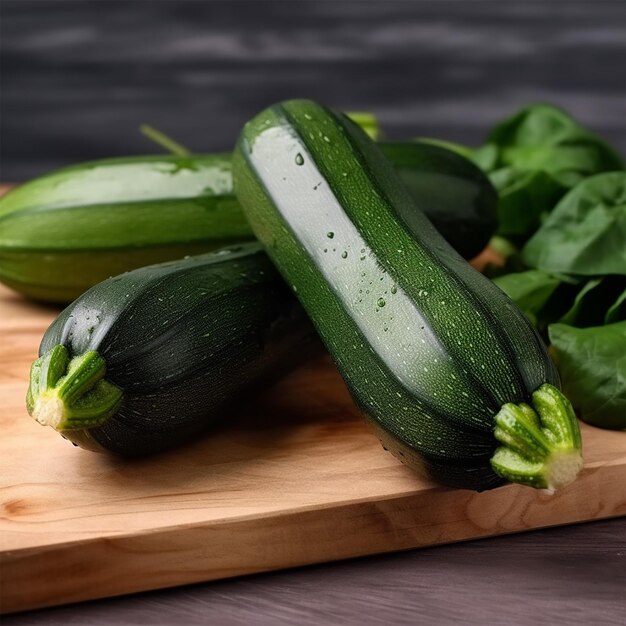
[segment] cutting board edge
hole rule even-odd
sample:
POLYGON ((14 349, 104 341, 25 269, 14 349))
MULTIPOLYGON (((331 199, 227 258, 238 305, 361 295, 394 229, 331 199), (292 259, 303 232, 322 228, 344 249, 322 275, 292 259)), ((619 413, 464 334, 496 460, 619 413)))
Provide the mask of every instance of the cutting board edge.
MULTIPOLYGON (((369 503, 373 504, 407 498, 425 499, 429 500, 432 496, 437 497, 438 492, 478 495, 477 492, 455 489, 433 483, 425 489, 422 484, 419 489, 405 489, 383 495, 379 493, 369 496, 296 506, 288 509, 260 511, 241 515, 201 521, 185 524, 184 528, 215 526, 262 519, 283 517, 307 512, 312 510, 320 513, 342 507, 369 503)), ((114 532, 70 540, 50 543, 49 539, 41 544, 29 545, 22 547, 11 545, 11 540, 6 541, 6 534, 13 534, 11 530, 2 528, 0 523, 0 566, 6 553, 11 553, 22 556, 48 549, 67 548, 100 540, 113 540, 134 537, 140 534, 165 533, 180 528, 180 524, 167 525, 143 529, 139 533, 135 530, 124 532, 114 532)), ((589 463, 584 467, 577 480, 597 471, 606 472, 616 470, 622 472, 626 482, 626 453, 605 461, 589 463)), ((505 494, 520 489, 519 486, 508 484, 485 493, 505 494)), ((547 495, 548 500, 559 495, 547 495)), ((22 534, 18 530, 15 535, 21 538, 22 534)), ((544 493, 530 490, 530 493, 544 493)), ((521 487, 524 492, 528 491, 525 487, 521 487)), ((20 544, 19 538, 15 543, 20 544)))
POLYGON ((426 504, 423 493, 382 500, 341 504, 329 510, 311 509, 258 517, 247 517, 231 523, 201 523, 180 527, 170 527, 165 531, 92 539, 72 545, 60 544, 38 551, 4 553, 0 562, 0 606, 3 614, 145 591, 377 554, 438 545, 589 521, 626 516, 626 495, 612 483, 623 484, 624 472, 613 472, 606 466, 582 476, 575 486, 554 498, 523 487, 513 486, 480 494, 465 491, 441 490, 435 495, 438 502, 426 504), (425 514, 420 524, 415 523, 415 511, 421 506, 425 514), (559 521, 554 520, 554 509, 559 511, 559 521), (70 573, 66 576, 58 576, 59 570, 70 573), (511 499, 511 490, 520 492, 511 499), (495 523, 485 523, 492 515, 495 523))

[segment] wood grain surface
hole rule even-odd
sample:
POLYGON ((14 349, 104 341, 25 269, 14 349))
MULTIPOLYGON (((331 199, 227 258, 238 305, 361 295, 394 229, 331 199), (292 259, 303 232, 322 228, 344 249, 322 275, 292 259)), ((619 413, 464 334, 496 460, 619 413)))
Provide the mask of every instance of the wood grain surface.
POLYGON ((609 520, 377 556, 225 580, 5 616, 2 626, 109 626, 116 623, 126 626, 206 626, 320 626, 325 624, 347 626, 451 626, 623 626, 626 603, 626 570, 625 563, 626 525, 623 519, 609 520))
POLYGON ((57 311, 32 304, 3 288, 0 292, 0 429, 0 472, 2 503, 0 526, 0 576, 3 610, 7 612, 401 549, 424 546, 626 514, 626 434, 584 427, 585 467, 578 481, 555 496, 512 485, 481 494, 441 487, 421 479, 385 452, 357 413, 338 374, 326 357, 298 370, 245 409, 244 415, 201 441, 155 458, 126 463, 73 447, 50 428, 43 428, 27 416, 23 405, 28 371, 42 334, 57 311))

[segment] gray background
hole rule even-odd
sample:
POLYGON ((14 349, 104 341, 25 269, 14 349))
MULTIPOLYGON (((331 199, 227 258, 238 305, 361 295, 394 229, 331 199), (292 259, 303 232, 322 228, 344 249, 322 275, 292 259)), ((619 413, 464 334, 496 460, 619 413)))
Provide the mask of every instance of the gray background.
POLYGON ((413 1, 381 0, 184 1, 160 0, 2 0, 2 181, 19 181, 66 163, 107 156, 153 152, 158 150, 137 132, 141 122, 154 124, 198 152, 230 149, 242 124, 258 110, 277 100, 296 97, 315 97, 336 108, 369 110, 377 114, 391 138, 428 135, 472 143, 480 141, 489 125, 532 100, 545 100, 562 105, 625 152, 626 11, 623 1, 496 1, 448 0, 413 1))

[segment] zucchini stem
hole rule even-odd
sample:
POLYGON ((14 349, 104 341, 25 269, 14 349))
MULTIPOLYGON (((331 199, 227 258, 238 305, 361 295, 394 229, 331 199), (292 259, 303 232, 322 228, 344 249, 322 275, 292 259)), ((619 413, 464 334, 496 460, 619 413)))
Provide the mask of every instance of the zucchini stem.
POLYGON ((60 432, 99 426, 117 412, 123 400, 123 393, 118 387, 105 380, 106 363, 97 351, 91 351, 70 359, 67 347, 58 344, 31 364, 30 382, 27 394, 27 407, 29 414, 41 424, 49 426, 60 432))
POLYGON ((190 150, 161 131, 147 124, 140 125, 140 132, 146 137, 158 145, 164 148, 173 154, 179 156, 189 156, 192 154, 190 150))
POLYGON ((371 139, 375 140, 380 140, 381 136, 381 130, 376 116, 368 112, 358 112, 346 112, 345 115, 362 128, 371 139))
POLYGON ((510 403, 505 404, 495 417, 496 425, 494 432, 496 439, 503 445, 497 449, 491 460, 492 467, 496 473, 511 482, 527 485, 552 492, 573 482, 583 465, 581 451, 581 438, 577 420, 569 400, 555 387, 545 383, 532 394, 532 406, 522 403, 518 405, 510 403))

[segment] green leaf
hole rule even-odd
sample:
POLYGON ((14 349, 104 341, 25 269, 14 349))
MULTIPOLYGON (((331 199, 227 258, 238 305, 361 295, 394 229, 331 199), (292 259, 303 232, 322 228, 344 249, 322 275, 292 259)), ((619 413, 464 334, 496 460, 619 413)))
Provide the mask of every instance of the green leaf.
MULTIPOLYGON (((617 309, 614 313, 617 317, 619 310, 619 305, 616 301, 624 291, 625 283, 624 277, 618 276, 606 276, 606 277, 593 279, 585 283, 578 293, 571 308, 557 321, 561 323, 581 328, 586 327, 603 325, 611 308, 617 305, 617 309)), ((616 317, 613 321, 619 321, 616 317)))
POLYGON ((552 105, 541 103, 525 107, 496 126, 488 136, 487 142, 496 145, 500 149, 501 165, 509 165, 522 170, 535 170, 539 169, 553 173, 573 170, 584 176, 598 172, 624 168, 623 160, 609 145, 597 136, 588 131, 565 111, 552 105))
POLYGON ((550 273, 562 273, 586 276, 608 274, 626 274, 626 177, 626 172, 611 172, 591 177, 583 181, 567 194, 558 204, 535 235, 528 241, 522 252, 522 258, 527 265, 550 273))
POLYGON ((590 302, 589 294, 601 284, 601 279, 595 279, 585 283, 577 295, 572 306, 559 321, 561 323, 581 327, 586 324, 576 323, 580 321, 581 313, 584 307, 584 304, 590 302))
POLYGON ((566 190, 553 176, 543 171, 524 171, 508 167, 494 171, 489 176, 490 180, 499 193, 498 216, 498 233, 503 236, 522 240, 539 228, 543 219, 566 190))
POLYGON ((490 178, 501 197, 499 215, 500 221, 499 234, 515 238, 519 242, 524 242, 539 226, 542 219, 568 190, 586 177, 594 174, 623 168, 623 162, 616 152, 602 140, 585 129, 562 109, 546 104, 535 104, 524 108, 499 124, 489 134, 485 146, 496 149, 497 157, 490 170, 490 178))
POLYGON ((495 145, 487 143, 474 150, 470 158, 477 165, 485 172, 489 172, 495 169, 498 159, 498 149, 495 145))
POLYGON ((541 171, 551 174, 556 181, 564 187, 571 188, 588 176, 597 173, 618 169, 622 166, 621 162, 613 157, 613 153, 606 153, 605 145, 581 129, 564 138, 556 145, 517 146, 501 150, 502 162, 521 171, 541 171))
POLYGON ((611 324, 620 321, 626 320, 626 289, 624 289, 607 311, 604 320, 604 324, 611 324))
POLYGON ((560 283, 559 279, 537 270, 528 271, 508 274, 494 279, 493 282, 506 293, 530 320, 533 324, 537 326, 537 317, 560 283))
POLYGON ((544 145, 558 142, 559 138, 573 129, 579 128, 579 124, 568 114, 562 109, 546 103, 533 103, 521 109, 495 126, 488 136, 488 141, 500 146, 519 145, 544 145))
POLYGON ((610 429, 626 429, 626 321, 603 326, 580 329, 563 324, 554 324, 549 327, 549 335, 552 346, 551 350, 560 372, 565 394, 570 400, 582 419, 592 425, 610 429))

